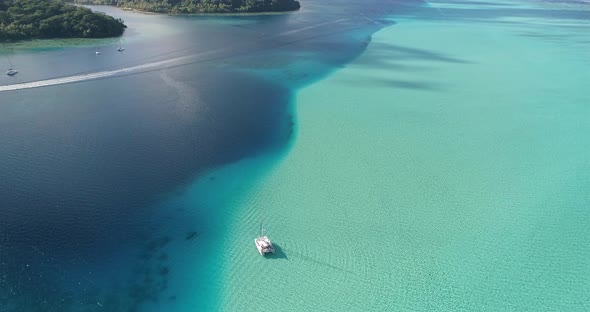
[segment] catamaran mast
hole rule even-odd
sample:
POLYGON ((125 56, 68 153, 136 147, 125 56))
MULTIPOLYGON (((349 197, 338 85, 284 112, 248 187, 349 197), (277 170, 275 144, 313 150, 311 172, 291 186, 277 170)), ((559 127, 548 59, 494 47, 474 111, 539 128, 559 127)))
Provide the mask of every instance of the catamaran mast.
POLYGON ((11 69, 15 67, 14 66, 11 60, 10 55, 12 52, 13 54, 13 49, 11 49, 9 53, 6 54, 6 58, 8 62, 11 69))

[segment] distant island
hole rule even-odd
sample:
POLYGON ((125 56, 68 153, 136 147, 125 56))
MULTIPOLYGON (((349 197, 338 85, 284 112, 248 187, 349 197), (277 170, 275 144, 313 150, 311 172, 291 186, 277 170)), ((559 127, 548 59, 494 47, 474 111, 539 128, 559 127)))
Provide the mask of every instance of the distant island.
POLYGON ((99 38, 120 36, 127 27, 121 19, 116 19, 103 13, 94 12, 87 8, 65 3, 61 0, 0 0, 0 42, 4 41, 41 38, 99 38))
POLYGON ((243 13, 266 12, 280 12, 298 10, 301 4, 295 0, 71 0, 78 4, 114 5, 125 8, 134 9, 147 12, 178 14, 215 13, 243 13))

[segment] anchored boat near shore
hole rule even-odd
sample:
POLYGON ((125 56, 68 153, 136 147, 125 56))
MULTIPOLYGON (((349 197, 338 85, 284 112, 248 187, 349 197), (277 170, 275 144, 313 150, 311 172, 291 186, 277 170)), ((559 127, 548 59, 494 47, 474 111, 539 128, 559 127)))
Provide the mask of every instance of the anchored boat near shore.
POLYGON ((11 76, 13 76, 17 74, 18 72, 14 67, 14 66, 9 56, 6 56, 8 62, 10 66, 8 70, 6 71, 6 75, 11 76))
POLYGON ((260 236, 259 237, 255 239, 255 244, 258 251, 262 256, 266 255, 268 253, 275 253, 275 250, 269 238, 265 235, 264 234, 264 229, 261 222, 260 232, 260 236))

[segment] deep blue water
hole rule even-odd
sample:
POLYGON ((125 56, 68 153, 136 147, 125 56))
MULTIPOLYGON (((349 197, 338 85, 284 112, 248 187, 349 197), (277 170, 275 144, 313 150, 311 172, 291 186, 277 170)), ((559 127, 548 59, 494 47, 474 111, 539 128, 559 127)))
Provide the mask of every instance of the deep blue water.
MULTIPOLYGON (((207 224, 223 218, 224 207, 190 207, 168 201, 194 181, 216 168, 246 158, 286 148, 293 135, 294 122, 289 102, 297 88, 322 78, 358 56, 369 42, 371 34, 390 23, 378 18, 415 8, 421 3, 410 1, 366 1, 354 3, 303 0, 304 9, 293 14, 232 17, 176 17, 134 14, 110 8, 100 8, 118 17, 122 16, 130 27, 123 41, 127 49, 123 55, 115 52, 118 40, 98 41, 72 46, 26 48, 8 53, 21 72, 15 79, 1 78, 0 85, 119 68, 182 56, 195 56, 170 66, 108 79, 94 80, 57 86, 0 93, 0 311, 132 311, 158 307, 162 310, 182 309, 167 303, 182 299, 168 289, 178 276, 168 256, 199 237, 207 237, 207 224), (165 25, 174 31, 147 35, 137 25, 165 25), (98 59, 93 52, 98 49, 103 53, 98 59), (214 55, 200 56, 207 51, 216 51, 214 55)), ((204 303, 195 308, 216 306, 209 300, 220 300, 206 287, 193 289, 192 295, 204 303)), ((204 267, 209 253, 215 251, 212 244, 203 243, 191 261, 204 267)), ((215 281, 203 280, 204 285, 215 281)))

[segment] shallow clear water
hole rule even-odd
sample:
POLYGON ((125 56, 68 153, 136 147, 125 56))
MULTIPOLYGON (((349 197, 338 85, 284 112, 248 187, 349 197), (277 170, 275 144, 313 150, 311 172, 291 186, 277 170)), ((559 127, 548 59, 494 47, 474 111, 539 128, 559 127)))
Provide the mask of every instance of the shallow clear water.
POLYGON ((589 93, 584 90, 590 74, 588 9, 581 2, 371 2, 309 1, 300 13, 241 17, 176 17, 134 14, 107 7, 100 8, 123 18, 132 26, 123 39, 125 54, 116 53, 117 40, 36 42, 0 48, 21 71, 15 79, 0 78, 0 85, 91 73, 156 63, 152 66, 110 78, 0 93, 0 307, 9 311, 200 311, 205 310, 260 311, 259 294, 272 298, 272 308, 283 311, 374 310, 588 310, 590 302, 588 208, 590 186, 589 93), (279 252, 269 260, 258 256, 252 243, 262 219, 279 252))
POLYGON ((298 136, 286 158, 246 194, 236 200, 227 249, 233 251, 225 257, 224 311, 259 311, 259 302, 252 299, 252 292, 271 297, 273 307, 283 311, 466 311, 549 310, 585 311, 590 309, 589 193, 590 185, 590 94, 586 86, 590 78, 590 27, 587 10, 560 5, 527 3, 501 3, 437 2, 413 14, 393 17, 397 24, 375 33, 364 54, 328 78, 299 91, 296 100, 298 136), (268 234, 282 250, 275 260, 263 259, 253 252, 248 240, 257 234, 253 223, 264 217, 268 234))
MULTIPOLYGON (((219 261, 226 236, 228 206, 224 202, 227 192, 237 185, 251 183, 264 168, 271 166, 292 141, 295 126, 291 108, 293 93, 297 87, 317 80, 359 55, 373 32, 383 27, 358 16, 348 12, 359 5, 338 6, 332 1, 291 14, 240 16, 190 16, 176 17, 136 14, 107 7, 96 8, 126 20, 130 27, 122 39, 34 41, 0 46, 2 67, 17 66, 19 75, 0 79, 0 311, 146 311, 157 310, 178 311, 215 309, 221 306, 224 268, 219 261), (240 175, 212 171, 248 161, 247 168, 240 169, 240 175), (16 84, 29 86, 11 91, 6 86, 16 84), (258 70, 248 70, 244 64, 257 64, 258 70), (115 51, 120 44, 127 48, 123 54, 115 51), (310 44, 322 38, 326 45, 310 44), (114 73, 109 77, 95 73, 114 73)), ((386 10, 397 8, 393 1, 386 10)))

